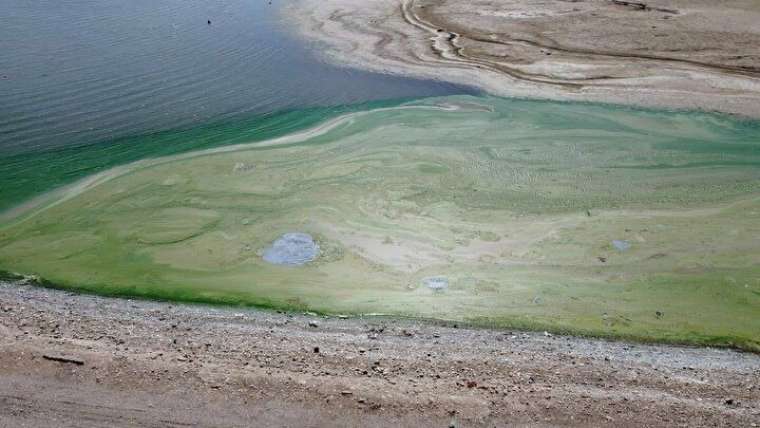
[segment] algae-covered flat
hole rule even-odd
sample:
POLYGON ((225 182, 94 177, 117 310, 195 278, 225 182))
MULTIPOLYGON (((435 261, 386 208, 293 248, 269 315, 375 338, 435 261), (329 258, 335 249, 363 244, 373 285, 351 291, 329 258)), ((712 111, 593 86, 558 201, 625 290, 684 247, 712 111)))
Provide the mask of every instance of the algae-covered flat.
POLYGON ((7 224, 0 232, 0 269, 38 275, 62 287, 107 294, 303 309, 339 313, 381 313, 467 321, 487 325, 538 328, 617 337, 728 345, 759 349, 760 336, 760 129, 758 124, 709 114, 647 111, 600 106, 468 97, 423 100, 399 107, 352 114, 300 137, 143 162, 60 194, 60 200, 7 224))

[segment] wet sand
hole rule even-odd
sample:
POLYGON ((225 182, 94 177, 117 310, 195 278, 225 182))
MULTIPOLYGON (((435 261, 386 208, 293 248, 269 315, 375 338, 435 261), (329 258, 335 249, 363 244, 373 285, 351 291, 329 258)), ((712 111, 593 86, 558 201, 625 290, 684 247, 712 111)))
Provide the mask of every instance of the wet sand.
POLYGON ((286 13, 305 39, 318 42, 326 57, 334 62, 377 71, 440 79, 477 86, 496 95, 567 100, 606 102, 650 107, 717 111, 760 118, 760 26, 760 4, 747 0, 715 3, 710 1, 660 0, 646 2, 644 7, 605 0, 565 1, 547 2, 543 1, 487 0, 461 2, 453 0, 373 0, 358 2, 343 0, 298 0, 286 13))

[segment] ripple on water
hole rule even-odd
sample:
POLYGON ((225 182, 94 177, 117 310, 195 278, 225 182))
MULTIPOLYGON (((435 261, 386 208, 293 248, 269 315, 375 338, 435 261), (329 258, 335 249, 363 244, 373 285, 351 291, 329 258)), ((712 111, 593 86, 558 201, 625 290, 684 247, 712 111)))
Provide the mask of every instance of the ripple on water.
POLYGON ((263 258, 266 262, 279 265, 299 266, 313 261, 319 255, 319 245, 313 240, 312 236, 306 233, 296 232, 291 233, 286 233, 276 240, 264 251, 263 258))

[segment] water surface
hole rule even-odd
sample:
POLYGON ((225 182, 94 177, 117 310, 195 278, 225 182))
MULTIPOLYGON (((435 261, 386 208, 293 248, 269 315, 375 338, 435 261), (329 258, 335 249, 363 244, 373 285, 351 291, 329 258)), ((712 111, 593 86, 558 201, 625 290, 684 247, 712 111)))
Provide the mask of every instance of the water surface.
POLYGON ((483 97, 453 96, 412 101, 399 106, 350 113, 303 132, 264 142, 223 147, 142 162, 114 169, 53 196, 61 198, 17 221, 0 226, 0 269, 39 276, 60 287, 103 294, 281 308, 343 314, 388 314, 464 321, 505 328, 528 328, 619 337, 760 348, 760 279, 758 228, 760 221, 760 124, 703 113, 666 112, 584 104, 567 104, 483 97))
POLYGON ((0 209, 55 186, 116 164, 150 156, 162 155, 229 142, 238 132, 263 138, 292 131, 344 111, 342 106, 371 101, 461 93, 471 91, 451 84, 364 72, 331 66, 319 59, 319 47, 290 36, 280 14, 280 2, 233 0, 56 0, 26 1, 0 0, 3 17, 0 27, 0 141, 0 209), (322 108, 295 114, 293 109, 322 108))

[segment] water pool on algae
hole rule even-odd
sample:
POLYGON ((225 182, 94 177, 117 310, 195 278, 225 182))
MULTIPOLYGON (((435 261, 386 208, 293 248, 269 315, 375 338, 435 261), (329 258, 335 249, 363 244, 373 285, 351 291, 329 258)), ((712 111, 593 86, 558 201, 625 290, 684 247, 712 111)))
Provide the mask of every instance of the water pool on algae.
POLYGON ((106 171, 50 195, 43 206, 15 212, 0 230, 0 269, 36 275, 62 288, 105 294, 353 314, 372 313, 452 320, 496 327, 516 327, 645 340, 734 346, 760 350, 760 124, 706 113, 653 111, 605 106, 460 96, 417 100, 399 106, 349 113, 308 130, 271 140, 145 160, 106 171), (263 257, 272 244, 287 233, 309 234, 319 253, 304 264, 272 264, 263 257), (429 287, 430 277, 446 287, 429 287))

